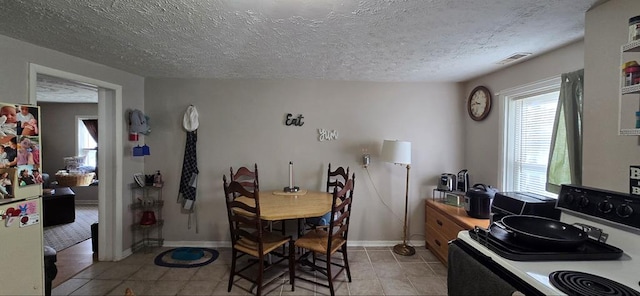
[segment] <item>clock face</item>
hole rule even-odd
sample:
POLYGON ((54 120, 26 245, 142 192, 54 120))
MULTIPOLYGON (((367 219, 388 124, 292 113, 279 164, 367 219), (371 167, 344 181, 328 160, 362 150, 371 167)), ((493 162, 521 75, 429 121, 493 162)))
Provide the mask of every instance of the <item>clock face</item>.
POLYGON ((489 91, 486 87, 480 86, 474 89, 469 97, 468 102, 468 112, 470 116, 473 120, 479 121, 484 119, 488 114, 490 110, 491 106, 491 95, 489 91))

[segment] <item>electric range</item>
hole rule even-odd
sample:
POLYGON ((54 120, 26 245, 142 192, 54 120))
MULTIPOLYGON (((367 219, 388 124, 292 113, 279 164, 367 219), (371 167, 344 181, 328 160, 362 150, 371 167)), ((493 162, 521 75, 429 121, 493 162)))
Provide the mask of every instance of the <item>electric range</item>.
POLYGON ((493 226, 488 231, 480 229, 459 232, 458 239, 453 242, 472 252, 476 258, 480 257, 482 264, 507 275, 501 277, 510 279, 510 284, 528 294, 555 295, 587 295, 592 291, 596 295, 640 295, 640 198, 631 195, 581 186, 563 185, 556 206, 561 212, 560 221, 569 224, 579 225, 590 234, 590 239, 583 245, 573 250, 541 250, 513 242, 501 229, 493 226))

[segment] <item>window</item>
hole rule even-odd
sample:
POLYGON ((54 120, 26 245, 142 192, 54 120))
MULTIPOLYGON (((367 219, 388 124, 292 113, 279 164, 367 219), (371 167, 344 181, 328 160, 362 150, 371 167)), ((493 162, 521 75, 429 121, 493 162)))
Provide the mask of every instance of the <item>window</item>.
POLYGON ((503 124, 502 155, 503 168, 502 185, 505 191, 526 191, 552 197, 557 196, 545 190, 547 166, 555 116, 559 96, 560 78, 545 81, 522 87, 505 91, 499 95, 505 103, 503 124))
POLYGON ((97 143, 91 135, 82 120, 89 119, 97 119, 97 117, 85 116, 83 117, 76 117, 77 145, 76 144, 77 156, 85 156, 85 158, 83 166, 97 167, 97 143))

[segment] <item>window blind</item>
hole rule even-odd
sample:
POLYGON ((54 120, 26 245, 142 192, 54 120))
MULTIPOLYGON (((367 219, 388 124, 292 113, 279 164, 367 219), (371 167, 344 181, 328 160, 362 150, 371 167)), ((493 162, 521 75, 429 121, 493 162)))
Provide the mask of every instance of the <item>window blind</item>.
POLYGON ((546 176, 546 171, 555 115, 559 93, 558 91, 524 98, 515 101, 513 107, 515 117, 514 124, 514 170, 513 183, 515 191, 526 191, 548 196, 555 196, 545 190, 546 176))

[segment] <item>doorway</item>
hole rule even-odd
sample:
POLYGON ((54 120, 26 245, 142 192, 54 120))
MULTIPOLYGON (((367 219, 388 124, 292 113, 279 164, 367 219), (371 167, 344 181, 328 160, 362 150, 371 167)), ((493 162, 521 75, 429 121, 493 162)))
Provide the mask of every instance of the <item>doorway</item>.
MULTIPOLYGON (((99 214, 98 235, 98 261, 114 261, 122 258, 123 250, 122 246, 123 228, 123 202, 122 198, 123 180, 117 176, 122 176, 122 167, 123 153, 118 147, 122 147, 122 112, 117 111, 122 109, 122 86, 87 77, 63 71, 34 64, 30 64, 29 103, 33 105, 37 104, 37 75, 41 74, 95 86, 98 94, 98 124, 99 128, 98 135, 98 167, 100 168, 98 177, 100 184, 98 192, 98 210, 99 214)), ((44 162, 48 156, 43 155, 44 162)))
POLYGON ((58 252, 92 237, 91 229, 93 224, 98 222, 98 200, 99 184, 97 160, 98 123, 98 90, 96 86, 42 74, 37 74, 36 100, 40 107, 39 120, 45 131, 42 135, 43 144, 41 151, 45 158, 40 169, 44 177, 43 188, 45 192, 45 199, 52 199, 47 195, 52 194, 58 199, 71 198, 72 202, 61 208, 67 211, 65 215, 59 212, 45 212, 44 235, 45 244, 53 248, 58 252), (66 215, 68 219, 59 219, 66 215))

